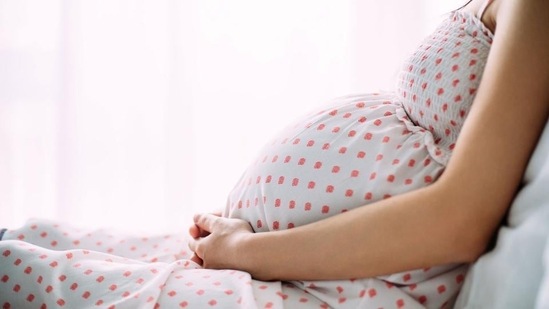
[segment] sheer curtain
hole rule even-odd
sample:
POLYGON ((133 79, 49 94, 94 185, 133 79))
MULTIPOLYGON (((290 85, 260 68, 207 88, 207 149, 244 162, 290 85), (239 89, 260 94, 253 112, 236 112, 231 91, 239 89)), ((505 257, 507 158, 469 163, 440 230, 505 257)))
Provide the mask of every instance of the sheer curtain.
POLYGON ((121 0, 112 1, 58 0, 39 1, 23 0, 0 0, 0 226, 15 227, 32 217, 61 220, 83 226, 112 227, 127 230, 156 232, 187 229, 193 213, 223 208, 227 194, 259 147, 283 125, 304 112, 335 97, 353 93, 392 89, 399 62, 436 24, 446 12, 459 6, 459 1, 374 1, 354 0, 342 1, 316 0, 267 2, 263 1, 121 0))

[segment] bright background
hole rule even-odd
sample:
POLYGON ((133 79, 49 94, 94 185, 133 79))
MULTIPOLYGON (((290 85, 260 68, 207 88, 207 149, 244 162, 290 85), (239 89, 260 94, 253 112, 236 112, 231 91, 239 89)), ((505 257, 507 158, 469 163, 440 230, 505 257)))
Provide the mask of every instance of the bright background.
POLYGON ((260 146, 288 121, 332 98, 348 94, 392 89, 400 62, 448 12, 460 6, 463 1, 437 0, 291 0, 269 1, 245 0, 222 1, 164 0, 0 0, 0 226, 17 227, 30 217, 56 219, 82 226, 109 227, 135 231, 158 232, 187 229, 193 213, 224 207, 226 196, 260 146))

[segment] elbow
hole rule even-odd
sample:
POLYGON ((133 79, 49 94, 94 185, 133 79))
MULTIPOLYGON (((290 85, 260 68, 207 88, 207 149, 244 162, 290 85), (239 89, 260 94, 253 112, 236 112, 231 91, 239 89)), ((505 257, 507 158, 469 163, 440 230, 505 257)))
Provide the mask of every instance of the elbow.
POLYGON ((485 253, 488 246, 487 242, 480 240, 475 240, 470 239, 466 240, 461 240, 462 243, 458 246, 456 246, 456 250, 453 256, 457 258, 456 262, 463 263, 472 263, 476 261, 485 253))
POLYGON ((460 222, 456 222, 458 226, 454 230, 453 236, 454 240, 452 253, 457 261, 455 262, 466 263, 471 263, 477 260, 489 249, 494 233, 498 228, 489 226, 493 226, 482 219, 480 221, 478 217, 474 219, 470 218, 466 218, 460 222))
POLYGON ((471 263, 477 261, 490 248, 493 238, 499 227, 503 216, 507 207, 502 203, 490 199, 480 198, 483 195, 464 195, 454 190, 445 190, 440 215, 442 225, 440 230, 450 236, 446 239, 448 248, 450 255, 446 257, 452 262, 463 263, 471 263))

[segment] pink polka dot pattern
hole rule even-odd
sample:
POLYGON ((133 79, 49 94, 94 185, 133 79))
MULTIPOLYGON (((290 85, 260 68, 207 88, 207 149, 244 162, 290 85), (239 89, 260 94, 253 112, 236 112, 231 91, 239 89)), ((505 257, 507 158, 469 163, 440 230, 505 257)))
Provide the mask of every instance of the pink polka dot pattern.
MULTIPOLYGON (((404 64, 395 92, 359 95, 341 98, 306 116, 289 126, 263 148, 229 195, 224 216, 246 219, 258 233, 293 228, 431 184, 443 173, 478 88, 492 39, 492 35, 475 16, 462 12, 453 12, 404 64)), ((255 280, 247 273, 234 270, 204 270, 190 260, 191 254, 182 235, 164 235, 141 237, 104 230, 79 230, 67 225, 43 220, 31 220, 20 229, 7 231, 0 243, 0 304, 4 309, 13 308, 451 308, 465 277, 467 265, 443 265, 371 278, 327 281, 265 282, 255 280)))
POLYGON ((431 132, 412 123, 401 106, 395 102, 395 96, 389 92, 342 98, 319 112, 307 116, 285 130, 275 139, 264 147, 258 158, 248 169, 230 195, 226 215, 241 218, 250 222, 256 231, 268 231, 291 228, 312 222, 373 202, 428 185, 441 174, 444 167, 437 159, 434 153, 435 146, 431 132))
POLYGON ((122 234, 104 230, 80 230, 64 224, 42 220, 31 220, 20 229, 8 231, 0 244, 0 305, 4 308, 257 308, 299 308, 304 304, 311 308, 328 308, 327 304, 306 291, 298 288, 291 283, 255 281, 248 273, 234 270, 205 270, 189 260, 191 254, 182 235, 163 235, 143 237, 122 234))
MULTIPOLYGON (((319 110, 306 115, 282 131, 260 151, 256 160, 245 172, 229 196, 224 216, 246 219, 258 233, 293 228, 431 184, 443 173, 478 88, 493 36, 480 20, 467 13, 459 11, 451 14, 418 48, 404 63, 398 79, 396 91, 339 98, 319 110)), ((454 279, 464 270, 462 265, 444 265, 436 267, 415 270, 379 277, 383 282, 408 288, 396 288, 399 294, 394 296, 392 306, 409 308, 410 302, 403 294, 428 307, 440 307, 454 296, 462 280, 454 279)), ((345 302, 350 299, 327 282, 315 283, 315 287, 333 296, 320 298, 345 302)), ((372 284, 370 279, 336 283, 347 291, 353 287, 372 284)), ((377 288, 375 294, 388 295, 388 291, 377 288)), ((337 308, 338 303, 329 303, 337 308)))
POLYGON ((494 36, 479 19, 466 13, 459 11, 451 15, 449 24, 443 24, 417 48, 409 60, 405 62, 398 78, 397 92, 399 99, 414 122, 432 132, 437 147, 435 153, 445 165, 455 145, 459 133, 472 104, 481 80, 488 53, 494 36))

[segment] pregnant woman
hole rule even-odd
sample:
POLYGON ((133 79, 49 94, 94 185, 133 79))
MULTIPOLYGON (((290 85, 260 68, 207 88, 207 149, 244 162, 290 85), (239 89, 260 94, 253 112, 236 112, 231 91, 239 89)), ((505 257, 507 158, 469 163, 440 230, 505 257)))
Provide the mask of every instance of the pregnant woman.
POLYGON ((462 8, 451 13, 403 64, 394 92, 359 95, 341 98, 303 117, 283 130, 263 148, 230 193, 226 207, 220 214, 196 214, 188 242, 180 235, 137 237, 117 235, 104 230, 82 231, 62 223, 33 220, 20 229, 5 231, 0 246, 0 303, 5 308, 96 308, 210 308, 452 308, 469 264, 485 251, 507 210, 519 185, 524 169, 549 114, 549 3, 542 0, 472 0, 462 8))

